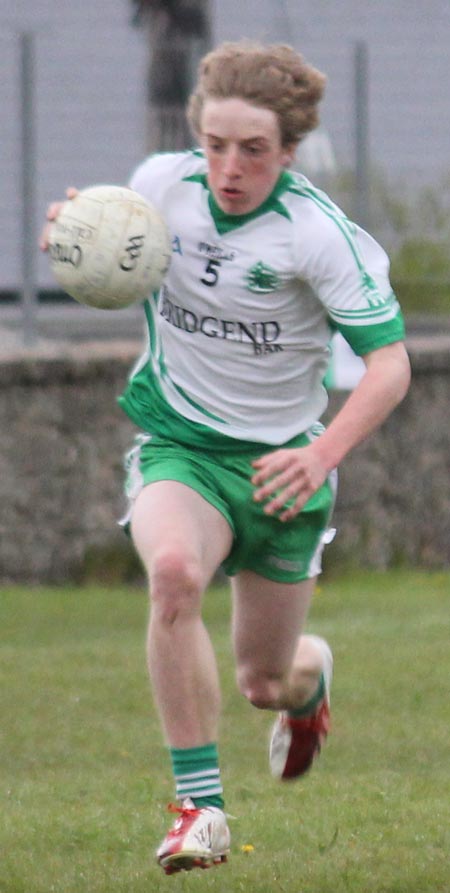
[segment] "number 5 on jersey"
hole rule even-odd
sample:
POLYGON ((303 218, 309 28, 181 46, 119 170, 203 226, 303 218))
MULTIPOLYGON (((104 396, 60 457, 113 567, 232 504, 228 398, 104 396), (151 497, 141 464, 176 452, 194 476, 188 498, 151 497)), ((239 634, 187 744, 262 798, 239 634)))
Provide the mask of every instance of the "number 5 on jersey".
POLYGON ((210 287, 214 286, 218 280, 218 269, 221 265, 220 260, 216 259, 209 259, 205 269, 205 275, 200 281, 204 284, 210 287))

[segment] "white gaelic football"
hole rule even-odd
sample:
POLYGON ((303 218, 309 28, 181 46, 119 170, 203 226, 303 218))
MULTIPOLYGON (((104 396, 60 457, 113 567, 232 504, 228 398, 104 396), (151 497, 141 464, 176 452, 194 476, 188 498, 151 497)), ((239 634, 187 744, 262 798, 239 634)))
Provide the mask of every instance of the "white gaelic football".
POLYGON ((159 289, 169 266, 171 255, 170 237, 165 223, 159 211, 133 190, 124 187, 100 185, 83 189, 72 199, 65 202, 58 217, 51 225, 49 235, 49 255, 52 272, 61 288, 80 303, 103 309, 120 309, 141 301, 159 289))

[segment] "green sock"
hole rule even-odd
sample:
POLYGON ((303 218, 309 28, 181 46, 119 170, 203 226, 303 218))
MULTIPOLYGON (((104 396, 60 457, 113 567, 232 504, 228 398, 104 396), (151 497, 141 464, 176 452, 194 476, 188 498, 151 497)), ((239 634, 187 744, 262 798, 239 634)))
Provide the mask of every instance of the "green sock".
POLYGON ((292 719, 299 718, 313 714, 319 703, 323 700, 326 691, 324 675, 321 672, 318 688, 314 695, 303 705, 299 708, 287 711, 292 719))
POLYGON ((218 759, 218 752, 216 743, 212 743, 203 746, 183 749, 177 748, 170 748, 170 752, 176 784, 176 795, 178 799, 183 800, 188 797, 192 800, 197 807, 212 806, 223 808, 224 802, 218 759))

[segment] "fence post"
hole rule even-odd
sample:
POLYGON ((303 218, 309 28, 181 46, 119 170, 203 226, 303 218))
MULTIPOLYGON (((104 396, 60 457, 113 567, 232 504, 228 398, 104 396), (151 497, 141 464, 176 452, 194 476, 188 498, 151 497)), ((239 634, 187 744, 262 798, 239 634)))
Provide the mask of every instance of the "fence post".
POLYGON ((35 67, 35 46, 34 35, 30 32, 23 32, 20 36, 20 80, 21 102, 21 170, 22 192, 22 223, 21 227, 22 243, 22 287, 23 339, 25 345, 32 346, 36 340, 36 308, 37 304, 35 263, 37 247, 37 237, 35 223, 36 204, 35 200, 36 176, 35 116, 34 89, 35 67))

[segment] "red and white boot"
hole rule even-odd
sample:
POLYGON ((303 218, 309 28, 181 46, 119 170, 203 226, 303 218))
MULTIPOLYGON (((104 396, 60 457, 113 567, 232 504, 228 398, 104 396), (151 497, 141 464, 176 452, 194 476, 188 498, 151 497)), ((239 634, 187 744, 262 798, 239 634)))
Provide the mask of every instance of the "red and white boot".
POLYGON ((331 651, 327 643, 321 637, 313 636, 315 643, 321 652, 323 661, 323 673, 325 685, 325 695, 311 715, 296 717, 292 717, 286 710, 280 713, 272 729, 269 757, 270 768, 273 776, 283 780, 289 780, 294 779, 306 773, 319 753, 329 731, 330 723, 330 690, 333 667, 333 660, 331 651))
POLYGON ((169 811, 178 812, 178 817, 159 847, 156 853, 157 861, 168 875, 182 870, 189 871, 195 868, 208 868, 215 864, 226 862, 230 847, 230 834, 225 813, 217 807, 209 806, 196 808, 191 799, 187 798, 180 807, 169 805, 169 811))

